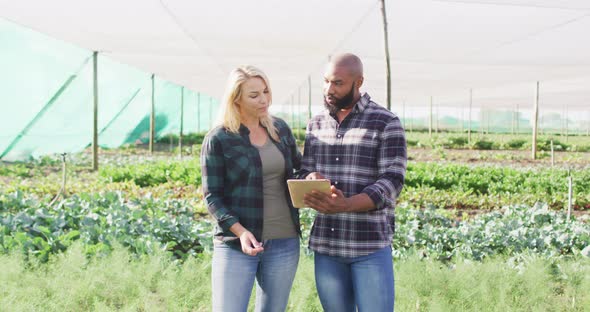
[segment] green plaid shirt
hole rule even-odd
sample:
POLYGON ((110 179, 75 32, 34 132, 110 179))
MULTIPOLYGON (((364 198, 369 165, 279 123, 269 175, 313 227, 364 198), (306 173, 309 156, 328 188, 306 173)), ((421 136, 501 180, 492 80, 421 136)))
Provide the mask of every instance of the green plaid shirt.
MULTIPOLYGON (((202 188, 209 212, 217 222, 215 237, 224 241, 231 247, 240 248, 239 239, 228 229, 238 221, 260 241, 262 237, 263 223, 263 184, 262 165, 258 149, 250 143, 249 130, 242 124, 238 134, 232 133, 220 126, 212 130, 205 138, 201 149, 202 188)), ((284 121, 278 118, 274 118, 274 123, 280 138, 278 142, 269 137, 281 152, 285 160, 285 178, 301 178, 308 173, 300 171, 301 161, 301 156, 290 128, 284 121)), ((300 233, 299 212, 292 205, 285 180, 285 195, 296 230, 300 233)))

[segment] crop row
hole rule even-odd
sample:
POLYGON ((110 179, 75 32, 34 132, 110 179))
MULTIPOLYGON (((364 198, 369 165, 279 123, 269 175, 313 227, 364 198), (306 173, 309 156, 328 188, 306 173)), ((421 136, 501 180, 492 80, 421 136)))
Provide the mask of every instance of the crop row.
MULTIPOLYGON (((34 257, 46 262, 52 254, 63 252, 76 241, 81 241, 87 256, 108 254, 114 244, 121 244, 136 255, 149 254, 163 249, 177 259, 186 259, 212 247, 211 232, 213 227, 210 219, 196 216, 193 204, 185 200, 160 200, 148 197, 129 200, 125 194, 114 192, 75 195, 50 208, 46 202, 16 192, 7 194, 0 194, 0 251, 7 253, 19 251, 28 257, 34 257)), ((396 234, 392 245, 398 258, 417 251, 426 257, 442 260, 448 260, 457 257, 479 260, 496 255, 514 255, 524 253, 535 253, 548 258, 590 256, 590 224, 573 219, 568 221, 563 213, 550 210, 544 205, 507 207, 500 211, 494 211, 466 220, 458 220, 447 211, 436 209, 418 209, 409 205, 401 205, 396 211, 396 234)), ((307 240, 314 216, 314 210, 304 208, 301 212, 304 245, 307 240)))

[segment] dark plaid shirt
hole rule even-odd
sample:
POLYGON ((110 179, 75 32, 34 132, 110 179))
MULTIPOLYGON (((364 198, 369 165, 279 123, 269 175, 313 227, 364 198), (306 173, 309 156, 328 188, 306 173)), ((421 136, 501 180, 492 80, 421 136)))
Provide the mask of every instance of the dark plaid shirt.
POLYGON ((365 192, 376 205, 376 209, 366 212, 327 214, 317 213, 310 237, 310 248, 318 253, 343 257, 356 257, 370 254, 386 246, 390 245, 395 226, 394 210, 396 199, 403 187, 407 159, 405 135, 399 117, 370 100, 369 96, 365 92, 347 117, 339 124, 336 119, 327 112, 314 117, 308 125, 302 166, 305 170, 318 172, 328 179, 348 197, 365 192))
MULTIPOLYGON (((209 212, 217 222, 215 233, 216 238, 224 241, 230 246, 236 249, 240 248, 239 241, 229 229, 234 224, 238 222, 253 234, 261 242, 263 226, 263 182, 262 165, 258 149, 250 143, 249 130, 242 124, 238 134, 232 133, 221 127, 214 128, 205 138, 201 152, 202 188, 209 212)), ((295 139, 288 125, 282 119, 274 118, 274 123, 278 131, 280 140, 273 142, 285 157, 285 178, 296 178, 305 173, 299 170, 295 176, 295 170, 300 169, 301 161, 301 155, 297 148, 295 139)), ((299 211, 293 207, 287 192, 285 196, 291 211, 291 215, 296 229, 300 234, 299 211)), ((285 179, 285 190, 287 190, 285 179)))

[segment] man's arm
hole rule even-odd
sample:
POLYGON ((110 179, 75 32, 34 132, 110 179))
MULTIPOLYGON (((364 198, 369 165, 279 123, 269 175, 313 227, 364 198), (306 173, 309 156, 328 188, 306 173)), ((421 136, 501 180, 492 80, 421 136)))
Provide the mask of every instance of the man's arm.
POLYGON ((393 201, 398 197, 403 187, 405 177, 407 162, 407 156, 405 134, 400 122, 399 118, 395 117, 386 126, 384 130, 381 134, 381 142, 378 153, 378 165, 379 175, 376 182, 366 187, 362 192, 368 195, 374 201, 377 210, 385 207, 385 203, 393 201))
POLYGON ((327 194, 322 192, 314 191, 304 196, 304 203, 308 206, 320 212, 325 214, 345 212, 363 212, 373 210, 376 208, 374 202, 367 194, 363 193, 346 198, 341 191, 331 185, 331 194, 327 194))
POLYGON ((326 194, 319 192, 313 192, 306 195, 304 202, 309 206, 323 213, 354 212, 361 212, 385 208, 385 202, 394 200, 400 193, 403 186, 407 162, 406 144, 404 131, 398 118, 396 117, 390 121, 381 134, 381 142, 379 148, 377 159, 378 163, 379 176, 376 182, 366 187, 360 194, 354 195, 348 198, 344 197, 341 191, 332 186, 332 194, 326 194))

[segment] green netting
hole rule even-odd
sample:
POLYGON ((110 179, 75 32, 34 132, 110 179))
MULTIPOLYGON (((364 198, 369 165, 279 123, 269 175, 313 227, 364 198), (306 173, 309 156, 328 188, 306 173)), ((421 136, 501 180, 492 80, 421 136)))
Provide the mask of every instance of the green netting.
MULTIPOLYGON (((183 133, 202 132, 210 128, 218 116, 219 104, 219 100, 202 93, 190 91, 185 89, 184 104, 184 122, 183 133)), ((173 129, 175 130, 179 129, 179 124, 173 129)))
MULTIPOLYGON (((93 133, 93 67, 92 52, 72 46, 7 22, 0 20, 0 87, 0 108, 2 112, 0 116, 0 158, 4 160, 20 160, 52 153, 75 152, 82 150, 91 144, 93 133)), ((99 54, 97 61, 98 67, 98 120, 99 142, 100 147, 112 148, 125 144, 146 143, 149 139, 149 125, 152 95, 152 80, 150 74, 113 61, 99 54)), ((218 101, 205 94, 195 92, 159 78, 155 76, 154 85, 156 136, 179 132, 182 101, 184 106, 184 133, 206 131, 211 127, 212 119, 217 116, 218 101)))
MULTIPOLYGON (((139 137, 132 137, 132 132, 140 119, 150 112, 151 90, 150 75, 127 66, 112 61, 105 57, 99 57, 98 64, 99 100, 99 118, 98 125, 99 133, 99 146, 104 147, 113 148, 138 138, 139 137)), ((91 136, 85 143, 90 145, 91 141, 91 136)))
MULTIPOLYGON (((90 52, 45 37, 31 31, 26 30, 4 21, 0 20, 0 82, 1 89, 0 96, 0 104, 2 111, 0 115, 0 155, 5 154, 11 144, 18 148, 14 148, 2 158, 23 158, 35 153, 39 148, 39 144, 30 140, 39 141, 45 140, 48 133, 43 133, 34 125, 27 131, 26 127, 45 107, 48 114, 53 108, 60 104, 58 98, 52 105, 50 101, 69 80, 73 85, 76 80, 73 76, 90 56, 90 52), (19 134, 23 136, 18 140, 19 134)), ((58 125, 56 129, 63 131, 58 125)), ((40 119, 46 118, 39 115, 40 119)), ((62 144, 62 140, 56 144, 62 144)))
POLYGON ((55 94, 53 102, 49 102, 43 111, 35 117, 35 121, 17 143, 10 147, 4 158, 22 158, 27 154, 35 156, 56 152, 73 152, 79 150, 81 143, 91 138, 92 128, 92 116, 91 112, 92 98, 92 77, 91 66, 86 65, 73 78, 69 84, 65 84, 62 88, 63 92, 55 94))

